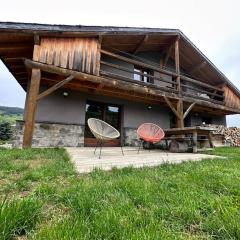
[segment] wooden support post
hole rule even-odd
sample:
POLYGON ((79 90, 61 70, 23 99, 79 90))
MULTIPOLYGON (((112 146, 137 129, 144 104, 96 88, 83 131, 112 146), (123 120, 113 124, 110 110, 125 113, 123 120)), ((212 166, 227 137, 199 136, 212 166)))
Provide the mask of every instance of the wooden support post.
MULTIPOLYGON (((159 64, 161 70, 162 68, 163 70, 164 62, 163 58, 160 58, 160 66, 159 64)), ((159 73, 160 78, 164 77, 163 76, 163 74, 161 73, 159 73)))
POLYGON ((197 132, 195 129, 193 132, 193 153, 197 153, 197 132))
POLYGON ((208 136, 209 144, 211 148, 214 148, 213 137, 211 132, 209 132, 208 136))
MULTIPOLYGON (((180 74, 180 69, 179 52, 179 38, 178 36, 175 42, 175 66, 177 77, 176 76, 177 89, 180 95, 181 95, 181 91, 180 74)), ((179 118, 178 116, 176 123, 177 121, 177 128, 183 128, 184 126, 184 122, 183 105, 183 100, 181 99, 179 99, 177 105, 177 110, 178 114, 179 118)))
POLYGON ((183 100, 181 99, 179 99, 177 105, 177 111, 178 115, 177 122, 177 128, 184 128, 184 124, 183 109, 183 100))
POLYGON ((175 67, 177 76, 176 80, 177 84, 177 89, 180 93, 181 92, 180 79, 180 69, 179 54, 179 38, 177 38, 175 42, 175 67))
POLYGON ((27 101, 26 104, 25 124, 23 140, 23 148, 26 148, 31 147, 33 134, 34 129, 35 117, 36 107, 37 103, 37 99, 39 91, 41 75, 40 69, 32 69, 31 81, 30 83, 27 101))

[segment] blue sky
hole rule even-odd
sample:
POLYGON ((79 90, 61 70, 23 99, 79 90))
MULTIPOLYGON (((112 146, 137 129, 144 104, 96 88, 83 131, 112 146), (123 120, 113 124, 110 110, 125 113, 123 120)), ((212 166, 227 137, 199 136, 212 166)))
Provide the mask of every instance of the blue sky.
MULTIPOLYGON (((148 27, 177 28, 183 31, 187 36, 240 90, 240 17, 239 13, 240 5, 240 1, 236 0, 204 0, 200 1, 192 0, 184 0, 180 1, 174 0, 163 1, 159 0, 152 0, 144 1, 140 0, 134 1, 125 0, 117 1, 94 1, 68 0, 67 2, 43 0, 37 2, 26 0, 10 0, 1 2, 0 15, 0 21, 33 22, 39 23, 62 24, 89 25, 100 25, 148 27)), ((6 69, 0 62, 0 105, 17 106, 24 107, 25 93, 6 69)), ((240 126, 240 116, 236 115, 228 117, 228 125, 235 126, 240 126)))

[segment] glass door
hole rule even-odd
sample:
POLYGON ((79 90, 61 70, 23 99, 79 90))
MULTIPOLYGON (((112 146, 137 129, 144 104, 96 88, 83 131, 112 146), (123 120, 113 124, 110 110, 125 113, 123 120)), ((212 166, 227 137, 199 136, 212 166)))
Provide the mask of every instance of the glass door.
MULTIPOLYGON (((95 146, 97 143, 96 139, 91 132, 86 121, 90 118, 95 118, 100 119, 106 122, 111 125, 115 128, 121 133, 121 108, 119 105, 111 104, 104 103, 91 101, 87 101, 86 106, 85 124, 84 145, 87 146, 95 146)), ((106 143, 106 146, 120 146, 120 137, 119 139, 113 140, 106 143)))

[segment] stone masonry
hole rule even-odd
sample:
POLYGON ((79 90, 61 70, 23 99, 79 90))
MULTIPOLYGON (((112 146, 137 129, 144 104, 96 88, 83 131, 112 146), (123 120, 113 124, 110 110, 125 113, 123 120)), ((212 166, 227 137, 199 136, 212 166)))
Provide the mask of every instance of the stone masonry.
MULTIPOLYGON (((62 124, 58 123, 36 122, 35 125, 33 138, 32 145, 34 147, 79 147, 84 146, 84 125, 62 124)), ((24 121, 17 121, 16 124, 15 134, 13 143, 13 147, 20 147, 22 146, 24 127, 24 121)))
POLYGON ((137 135, 137 129, 131 128, 124 128, 124 145, 127 146, 139 146, 139 139, 137 135))

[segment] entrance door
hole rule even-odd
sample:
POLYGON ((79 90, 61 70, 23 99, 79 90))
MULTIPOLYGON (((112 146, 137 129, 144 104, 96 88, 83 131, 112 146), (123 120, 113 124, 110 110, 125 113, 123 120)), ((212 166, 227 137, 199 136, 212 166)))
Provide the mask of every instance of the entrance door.
MULTIPOLYGON (((104 103, 91 101, 87 101, 86 106, 85 124, 84 143, 85 146, 96 146, 97 142, 96 138, 93 135, 90 130, 86 121, 90 118, 95 118, 100 119, 106 122, 111 125, 115 128, 121 133, 121 108, 119 105, 111 104, 104 103)), ((120 146, 120 138, 114 140, 106 142, 105 146, 120 146)))

